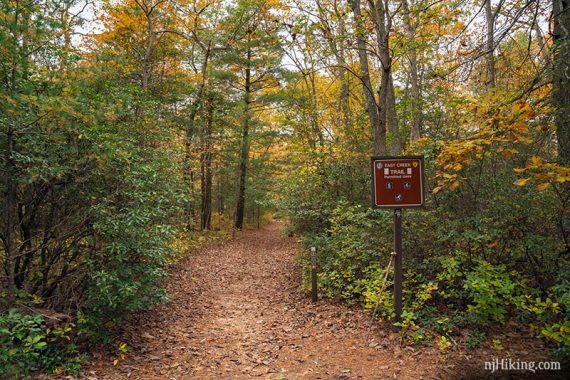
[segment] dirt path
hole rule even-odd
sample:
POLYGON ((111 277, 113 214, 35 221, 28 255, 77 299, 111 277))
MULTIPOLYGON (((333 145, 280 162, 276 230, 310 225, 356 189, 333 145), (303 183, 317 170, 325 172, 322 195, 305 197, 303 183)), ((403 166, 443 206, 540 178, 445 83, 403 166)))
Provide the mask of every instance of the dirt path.
POLYGON ((397 378, 412 379, 455 378, 444 374, 454 368, 436 348, 400 348, 398 335, 376 327, 368 344, 363 345, 370 317, 358 310, 324 301, 312 305, 308 296, 299 292, 299 269, 295 262, 297 245, 294 239, 280 237, 280 223, 274 223, 263 229, 247 232, 238 239, 210 247, 190 256, 177 265, 169 279, 168 290, 172 301, 140 316, 124 337, 130 348, 128 356, 114 367, 112 357, 99 358, 86 372, 87 377, 93 379, 237 379, 257 378, 266 379, 376 379, 397 378))

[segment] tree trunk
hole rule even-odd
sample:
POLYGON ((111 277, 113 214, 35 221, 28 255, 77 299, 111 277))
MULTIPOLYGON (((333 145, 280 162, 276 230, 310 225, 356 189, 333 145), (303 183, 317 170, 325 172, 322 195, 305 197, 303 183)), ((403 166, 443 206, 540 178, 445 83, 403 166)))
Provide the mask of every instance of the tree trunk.
POLYGON ((570 2, 567 0, 553 0, 553 37, 554 43, 553 74, 553 83, 552 98, 555 110, 555 117, 558 146, 558 158, 561 165, 570 166, 570 2))
POLYGON ((206 128, 204 136, 204 142, 202 156, 202 197, 201 228, 207 230, 211 229, 212 191, 212 173, 211 169, 212 159, 212 140, 213 108, 213 98, 211 95, 207 101, 207 113, 206 128))
POLYGON ((217 182, 217 202, 218 224, 218 228, 222 230, 222 216, 224 212, 224 204, 223 183, 223 178, 221 170, 220 171, 218 160, 216 160, 215 166, 218 179, 217 182))
POLYGON ((240 155, 239 172, 239 187, 236 208, 234 227, 239 230, 243 229, 245 208, 245 197, 247 174, 249 151, 250 142, 249 141, 250 108, 251 98, 251 70, 250 66, 251 56, 251 48, 248 46, 247 51, 245 74, 244 110, 241 151, 240 155))
POLYGON ((341 83, 341 87, 339 97, 340 109, 342 113, 343 131, 346 139, 350 139, 352 135, 350 125, 349 87, 348 78, 346 67, 347 67, 345 49, 346 51, 346 44, 345 40, 346 36, 346 27, 343 13, 339 12, 337 1, 335 0, 334 4, 335 12, 338 19, 341 39, 338 44, 334 43, 334 38, 331 38, 333 47, 333 52, 335 53, 339 68, 338 71, 339 79, 341 83))
POLYGON ((61 20, 63 31, 63 39, 64 43, 60 68, 63 71, 67 71, 69 64, 69 54, 71 50, 71 34, 72 32, 70 22, 70 15, 69 10, 71 6, 71 3, 66 3, 62 10, 61 20))
POLYGON ((387 141, 387 149, 389 154, 396 155, 400 153, 401 147, 397 117, 395 107, 395 98, 392 74, 392 59, 389 47, 389 37, 391 25, 391 17, 388 12, 387 1, 384 4, 383 0, 368 0, 370 12, 376 30, 376 34, 378 54, 382 67, 381 78, 381 84, 379 90, 379 119, 380 123, 379 130, 375 133, 375 137, 380 138, 382 134, 390 133, 387 141))
POLYGON ((351 131, 350 120, 349 93, 348 77, 346 74, 346 70, 344 66, 346 65, 346 61, 344 59, 344 53, 341 53, 341 59, 339 62, 340 67, 339 70, 339 78, 341 82, 341 89, 339 97, 340 107, 342 113, 343 123, 343 131, 346 138, 350 139, 352 135, 351 131))
POLYGON ((185 145, 185 151, 183 167, 183 176, 184 182, 186 189, 185 216, 186 230, 193 230, 194 220, 194 201, 193 190, 194 184, 192 166, 192 143, 194 132, 194 128, 193 121, 188 123, 186 128, 185 145))
POLYGON ((399 155, 401 152, 402 144, 399 129, 398 116, 397 118, 395 103, 395 95, 392 72, 390 68, 390 72, 385 75, 388 77, 388 87, 386 101, 386 129, 389 134, 388 147, 388 153, 392 155, 399 155))
POLYGON ((386 155, 386 132, 384 123, 381 124, 378 104, 375 98, 370 76, 368 60, 368 53, 366 46, 364 30, 361 13, 361 7, 360 0, 351 0, 351 6, 353 11, 356 27, 355 31, 360 68, 360 78, 362 85, 364 98, 366 99, 366 108, 373 136, 373 146, 374 154, 381 155, 386 155))
POLYGON ((7 140, 6 163, 7 167, 6 174, 6 204, 5 208, 6 226, 5 240, 6 258, 6 268, 8 284, 7 285, 7 297, 8 307, 13 306, 15 301, 15 261, 17 253, 15 236, 16 230, 17 202, 17 190, 15 180, 15 165, 12 157, 15 148, 14 143, 14 131, 10 128, 7 133, 7 140))
POLYGON ((185 154, 183 166, 183 176, 186 189, 186 205, 185 210, 186 228, 189 230, 193 229, 195 216, 194 207, 194 183, 192 165, 193 152, 192 151, 192 143, 194 138, 195 128, 194 124, 197 113, 202 108, 203 96, 208 80, 208 68, 210 53, 210 43, 204 53, 204 59, 201 70, 202 79, 195 101, 192 103, 186 128, 185 145, 185 154))
POLYGON ((487 71, 486 86, 489 88, 494 88, 496 84, 496 75, 495 71, 494 50, 495 49, 494 42, 494 31, 495 15, 492 10, 491 0, 485 0, 485 14, 487 34, 486 37, 486 65, 487 71))
POLYGON ((261 228, 260 227, 260 205, 258 205, 256 206, 257 220, 257 229, 261 228))
POLYGON ((418 75, 417 50, 414 44, 415 36, 415 26, 412 20, 412 16, 408 2, 408 0, 402 0, 403 15, 407 36, 411 43, 410 47, 407 52, 408 56, 410 71, 411 99, 412 99, 411 109, 412 113, 412 120, 410 132, 410 141, 415 141, 421 138, 421 123, 422 109, 420 87, 419 88, 418 75))
POLYGON ((151 71, 151 58, 154 48, 154 43, 156 39, 156 33, 154 30, 154 26, 152 17, 152 13, 154 9, 154 7, 149 8, 145 3, 140 3, 136 2, 140 5, 139 6, 143 11, 145 15, 147 23, 147 30, 148 36, 147 45, 145 49, 145 53, 143 57, 143 63, 141 79, 143 89, 147 90, 149 86, 149 82, 151 71))
POLYGON ((312 97, 311 102, 312 108, 310 112, 310 121, 312 129, 316 135, 319 146, 323 147, 324 143, 324 137, 320 127, 319 118, 319 105, 317 92, 315 80, 315 74, 316 73, 312 72, 308 75, 309 81, 305 81, 308 85, 311 92, 312 97))
POLYGON ((551 61, 551 57, 549 53, 548 48, 544 39, 542 30, 539 22, 538 17, 541 11, 541 3, 536 1, 535 8, 535 16, 532 22, 533 24, 532 28, 533 28, 536 35, 537 42, 540 49, 539 55, 544 61, 546 66, 550 66, 552 62, 551 61))

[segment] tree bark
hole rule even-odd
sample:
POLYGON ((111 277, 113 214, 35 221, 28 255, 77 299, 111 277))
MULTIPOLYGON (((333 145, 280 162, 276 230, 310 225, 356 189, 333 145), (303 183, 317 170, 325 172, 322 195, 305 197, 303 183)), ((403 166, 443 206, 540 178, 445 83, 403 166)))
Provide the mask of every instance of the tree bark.
POLYGON ((212 137, 213 115, 214 109, 213 102, 214 100, 212 96, 209 96, 207 102, 206 128, 203 139, 204 139, 203 149, 201 162, 202 172, 202 180, 201 225, 201 229, 206 230, 211 229, 212 196, 212 172, 211 168, 212 160, 212 137))
MULTIPOLYGON (((421 138, 421 126, 422 106, 420 89, 418 79, 417 49, 414 44, 415 40, 415 25, 412 20, 412 16, 408 2, 408 0, 402 0, 403 17, 406 29, 407 38, 412 42, 407 52, 409 61, 410 73, 411 99, 412 99, 411 109, 412 113, 412 122, 410 132, 410 141, 415 141, 421 138)), ((413 6, 413 0, 411 2, 413 6)))
POLYGON ((343 131, 346 138, 351 139, 350 113, 349 92, 348 74, 347 76, 346 71, 346 61, 345 57, 344 46, 341 46, 339 50, 339 79, 341 82, 341 89, 339 97, 340 107, 342 113, 343 119, 343 131))
POLYGON ((494 43, 495 20, 495 14, 492 9, 491 0, 485 0, 485 8, 486 30, 487 33, 486 38, 486 67, 487 71, 486 86, 489 88, 494 88, 496 84, 495 59, 494 59, 495 41, 494 43))
POLYGON ((195 131, 195 119, 198 112, 201 109, 203 101, 203 95, 208 82, 208 68, 211 49, 211 44, 208 44, 206 49, 204 52, 204 60, 202 64, 201 72, 202 80, 195 99, 191 106, 190 112, 186 128, 185 145, 185 154, 183 166, 183 176, 186 187, 187 195, 185 211, 186 227, 189 230, 193 229, 195 216, 194 207, 194 178, 192 167, 192 160, 193 156, 192 147, 195 131))
POLYGON ((370 12, 376 31, 376 35, 378 54, 382 66, 381 77, 381 83, 379 89, 379 115, 380 125, 375 135, 381 138, 380 134, 388 132, 387 147, 388 153, 392 155, 398 155, 401 150, 401 144, 397 117, 395 107, 395 98, 392 74, 392 59, 389 47, 389 41, 391 25, 391 17, 388 12, 388 0, 368 0, 370 12))
POLYGON ((246 56, 245 80, 244 103, 244 114, 240 157, 239 172, 239 186, 236 207, 236 212, 235 216, 234 227, 239 230, 243 229, 245 208, 245 196, 247 176, 248 162, 250 142, 249 139, 250 111, 251 95, 251 70, 250 66, 251 62, 251 48, 248 46, 246 56))
POLYGON ((389 138, 387 143, 388 149, 388 153, 392 155, 398 155, 401 153, 402 145, 399 129, 399 124, 395 104, 395 93, 392 73, 390 68, 390 73, 386 75, 388 79, 388 88, 386 96, 386 129, 389 134, 389 138))
POLYGON ((558 148, 558 159, 561 165, 570 166, 570 1, 566 0, 553 0, 553 31, 552 33, 554 42, 553 69, 553 85, 552 98, 555 110, 555 117, 558 148))
POLYGON ((144 90, 148 89, 149 85, 149 81, 151 72, 151 57, 154 49, 154 45, 156 38, 156 33, 154 29, 154 25, 152 17, 152 14, 156 6, 157 5, 148 6, 145 1, 136 0, 137 4, 141 9, 144 12, 147 24, 147 33, 148 33, 146 46, 142 64, 143 64, 141 76, 141 85, 144 90))
MULTIPOLYGON (((314 132, 318 142, 319 146, 324 146, 324 138, 323 134, 321 130, 319 119, 319 98, 318 98, 315 80, 315 72, 311 72, 304 78, 311 93, 311 102, 312 108, 309 115, 311 127, 314 132), (310 80, 306 81, 307 76, 310 80)), ((316 142, 314 145, 316 146, 316 142)))
POLYGON ((16 230, 17 202, 17 190, 15 180, 15 165, 12 157, 15 147, 14 132, 11 127, 7 133, 6 170, 6 204, 5 208, 6 226, 5 238, 6 260, 6 268, 8 284, 7 285, 7 297, 8 307, 14 306, 15 301, 15 261, 17 253, 15 236, 16 230))
POLYGON ((72 20, 70 16, 70 9, 74 2, 66 2, 62 9, 61 20, 63 32, 63 41, 64 43, 63 47, 63 51, 60 68, 63 71, 67 71, 70 63, 69 60, 70 53, 72 49, 72 33, 73 25, 71 24, 72 20))
POLYGON ((366 110, 368 115, 373 138, 373 146, 374 154, 379 155, 386 155, 386 131, 384 123, 381 122, 379 112, 379 106, 376 100, 373 89, 370 77, 368 54, 366 47, 365 37, 361 13, 361 5, 360 0, 350 0, 356 26, 356 32, 355 30, 360 69, 360 79, 362 83, 363 94, 366 101, 366 110))
POLYGON ((342 115, 342 128, 345 138, 350 139, 351 137, 350 119, 349 88, 348 77, 346 68, 347 64, 346 59, 346 44, 345 40, 346 36, 346 28, 344 16, 339 10, 337 1, 335 0, 334 3, 334 11, 338 20, 339 28, 339 33, 341 37, 337 44, 333 35, 330 36, 331 49, 333 52, 338 63, 338 76, 341 86, 339 97, 339 104, 342 115))
POLYGON ((220 170, 218 160, 216 160, 215 166, 215 170, 217 174, 217 202, 218 224, 218 228, 222 230, 222 216, 225 210, 224 207, 224 198, 223 189, 224 187, 222 171, 220 170))

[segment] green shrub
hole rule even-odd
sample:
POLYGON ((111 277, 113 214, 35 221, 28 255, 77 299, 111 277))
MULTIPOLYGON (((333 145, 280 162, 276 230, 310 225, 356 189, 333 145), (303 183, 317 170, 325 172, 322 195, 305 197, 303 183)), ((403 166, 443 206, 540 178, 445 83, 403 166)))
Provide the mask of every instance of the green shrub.
POLYGON ((104 145, 100 147, 102 155, 110 157, 106 163, 107 167, 101 169, 101 175, 104 180, 99 190, 100 201, 89 210, 93 220, 93 228, 100 247, 84 260, 88 267, 87 276, 88 286, 85 299, 86 312, 89 316, 95 330, 100 330, 111 322, 116 322, 129 312, 146 309, 150 306, 164 299, 165 293, 161 285, 161 281, 165 274, 164 269, 172 252, 168 244, 175 234, 174 224, 181 211, 176 171, 169 156, 159 151, 143 153, 136 145, 124 141, 107 138, 104 145), (110 195, 107 187, 113 182, 113 191, 110 195))
MULTIPOLYGON (((528 158, 523 155, 505 157, 493 151, 463 158, 471 163, 457 165, 460 170, 456 187, 435 193, 429 191, 437 187, 438 159, 444 140, 421 147, 426 158, 426 206, 421 210, 403 210, 404 322, 403 337, 419 343, 434 336, 447 337, 440 342, 446 347, 447 338, 465 328, 485 334, 492 325, 515 321, 533 326, 537 335, 548 341, 549 346, 563 353, 567 351, 566 315, 570 312, 570 264, 568 260, 566 240, 560 201, 567 192, 541 191, 535 187, 513 185, 518 177, 514 169, 524 165, 528 158)), ((307 167, 287 180, 282 205, 294 231, 301 234, 304 247, 316 246, 320 263, 319 288, 322 295, 364 305, 369 310, 379 304, 378 317, 387 320, 392 317, 392 275, 388 275, 388 284, 379 301, 378 296, 393 243, 391 210, 370 210, 370 177, 368 160, 352 158, 344 161, 335 157, 334 149, 332 154, 318 155, 315 167, 307 167)), ((308 255, 303 255, 304 283, 308 284, 309 263, 308 255)), ((474 332, 468 339, 468 346, 475 347, 482 338, 474 332)))
MULTIPOLYGON (((348 206, 346 202, 340 202, 331 213, 330 226, 326 235, 307 235, 303 241, 304 247, 316 246, 321 270, 319 274, 319 282, 325 295, 331 297, 338 297, 350 302, 358 300, 365 296, 368 303, 375 303, 375 293, 380 286, 383 278, 384 268, 387 263, 391 249, 384 237, 388 232, 383 226, 384 215, 375 210, 371 210, 361 206, 348 206)), ((309 265, 306 260, 304 279, 308 280, 309 265)))
POLYGON ((44 318, 39 315, 26 315, 18 313, 15 309, 10 309, 6 314, 0 315, 0 378, 6 379, 27 377, 35 371, 43 371, 65 373, 77 373, 83 361, 83 356, 78 355, 77 348, 71 341, 72 324, 68 324, 62 327, 53 329, 44 327, 44 318))
POLYGON ((511 302, 514 290, 514 285, 505 269, 504 265, 494 266, 483 260, 477 260, 476 265, 467 275, 464 287, 468 292, 471 302, 467 308, 469 316, 479 324, 485 325, 490 321, 504 323, 507 312, 506 308, 511 302))
POLYGON ((0 317, 0 345, 2 348, 0 352, 0 372, 5 374, 5 376, 12 376, 18 378, 29 374, 30 371, 37 370, 41 364, 41 355, 47 345, 45 332, 41 328, 43 320, 39 315, 29 316, 21 315, 11 308, 8 313, 0 317))

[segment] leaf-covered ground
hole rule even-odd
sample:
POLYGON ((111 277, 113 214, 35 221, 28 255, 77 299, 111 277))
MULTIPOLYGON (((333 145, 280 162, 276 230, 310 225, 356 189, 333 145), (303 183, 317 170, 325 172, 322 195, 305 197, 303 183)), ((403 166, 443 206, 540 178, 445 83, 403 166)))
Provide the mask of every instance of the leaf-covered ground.
MULTIPOLYGON (((444 352, 438 348, 400 345, 399 335, 392 332, 389 325, 375 325, 365 344, 370 316, 359 309, 325 300, 312 304, 308 295, 299 290, 299 268, 295 259, 298 247, 294 238, 285 238, 280 235, 281 223, 273 223, 260 230, 246 232, 237 239, 208 246, 184 259, 173 268, 167 284, 170 302, 140 315, 131 321, 122 337, 130 351, 115 365, 116 354, 96 353, 91 365, 83 371, 86 379, 245 379, 250 378, 273 379, 437 379, 480 378, 485 375, 483 360, 498 358, 546 360, 546 352, 540 345, 521 332, 501 336, 507 349, 499 351, 489 349, 467 350, 460 343, 444 352)), ((521 378, 521 372, 513 372, 509 378, 521 378)), ((536 378, 546 378, 546 372, 536 373, 536 378)))

